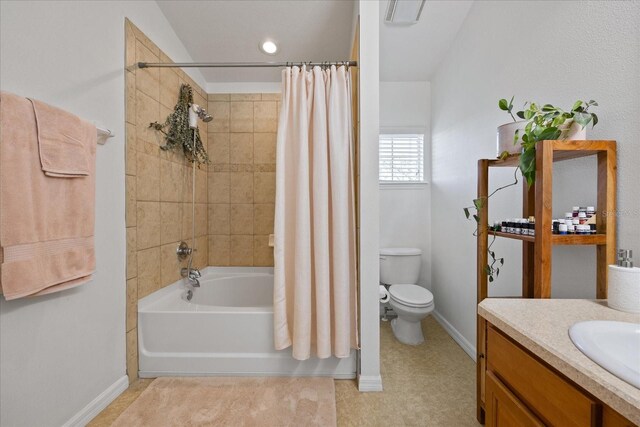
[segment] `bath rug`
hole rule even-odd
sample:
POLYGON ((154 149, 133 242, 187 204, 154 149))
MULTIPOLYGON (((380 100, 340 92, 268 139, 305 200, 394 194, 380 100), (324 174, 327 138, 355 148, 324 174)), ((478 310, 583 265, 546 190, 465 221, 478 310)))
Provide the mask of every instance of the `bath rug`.
POLYGON ((156 427, 209 426, 258 426, 273 427, 296 426, 336 426, 336 410, 334 381, 330 378, 286 377, 266 377, 258 378, 236 377, 164 377, 154 380, 148 387, 114 422, 114 427, 152 426, 156 427))

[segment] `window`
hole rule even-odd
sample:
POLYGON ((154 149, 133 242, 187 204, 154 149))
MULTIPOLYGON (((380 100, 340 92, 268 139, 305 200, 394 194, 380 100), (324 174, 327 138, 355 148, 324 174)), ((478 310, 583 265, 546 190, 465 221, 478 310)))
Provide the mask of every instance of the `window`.
POLYGON ((381 134, 379 138, 379 181, 383 183, 424 183, 424 134, 381 134))

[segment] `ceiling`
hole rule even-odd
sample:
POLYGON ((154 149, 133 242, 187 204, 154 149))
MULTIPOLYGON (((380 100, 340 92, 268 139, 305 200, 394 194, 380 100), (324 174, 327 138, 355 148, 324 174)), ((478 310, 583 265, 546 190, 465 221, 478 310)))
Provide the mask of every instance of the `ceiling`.
MULTIPOLYGON (((354 4, 353 0, 327 1, 323 0, 252 1, 167 1, 160 0, 156 2, 195 62, 231 62, 312 61, 316 62, 345 60, 349 59, 354 21, 354 4), (258 50, 260 42, 267 38, 276 41, 280 50, 275 56, 267 55, 258 50)), ((208 83, 229 82, 259 82, 280 81, 281 70, 277 68, 202 68, 201 71, 208 83)))
POLYGON ((460 0, 439 1, 429 0, 425 5, 418 24, 407 26, 390 25, 384 23, 384 17, 386 13, 387 1, 380 1, 380 81, 429 81, 454 40, 473 2, 460 0))

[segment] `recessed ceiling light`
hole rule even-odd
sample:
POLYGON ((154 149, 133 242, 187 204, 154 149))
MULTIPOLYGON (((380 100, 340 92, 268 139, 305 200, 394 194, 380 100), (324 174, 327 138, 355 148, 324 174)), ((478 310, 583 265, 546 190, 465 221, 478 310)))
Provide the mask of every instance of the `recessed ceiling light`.
POLYGON ((271 40, 264 40, 260 45, 260 50, 264 53, 270 55, 275 55, 277 52, 278 48, 275 42, 271 40))

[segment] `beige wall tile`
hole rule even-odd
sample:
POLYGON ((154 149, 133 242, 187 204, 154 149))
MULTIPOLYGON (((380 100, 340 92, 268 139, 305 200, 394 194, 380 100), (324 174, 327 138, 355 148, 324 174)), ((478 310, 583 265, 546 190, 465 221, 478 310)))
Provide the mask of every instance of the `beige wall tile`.
POLYGON ((196 241, 196 250, 193 261, 196 268, 201 269, 209 265, 208 260, 208 244, 209 236, 205 235, 197 238, 196 241))
POLYGON ((208 234, 230 234, 230 204, 208 204, 208 234))
POLYGON ((125 178, 126 193, 125 206, 125 223, 126 227, 132 227, 136 226, 136 214, 137 216, 136 207, 137 200, 136 193, 136 177, 128 175, 125 178))
POLYGON ((210 133, 208 136, 208 153, 211 164, 215 165, 218 164, 229 164, 230 137, 230 133, 210 133))
POLYGON ((259 93, 234 93, 230 94, 230 100, 233 101, 258 101, 262 99, 262 95, 259 93))
POLYGON ((229 152, 229 164, 253 164, 253 157, 254 133, 230 133, 229 152))
POLYGON ((174 70, 169 68, 160 68, 159 70, 160 87, 159 100, 162 105, 173 110, 178 100, 180 91, 180 82, 178 76, 174 70))
POLYGON ((180 274, 181 264, 176 254, 177 242, 162 245, 160 249, 161 263, 160 261, 161 275, 160 286, 163 287, 172 284, 181 278, 180 274))
POLYGON ((282 96, 280 92, 275 92, 277 93, 262 93, 262 101, 280 101, 282 96))
POLYGON ((230 95, 228 94, 221 94, 212 93, 208 94, 208 101, 229 101, 230 99, 230 95))
MULTIPOLYGON (((136 88, 148 95, 155 100, 159 101, 159 68, 138 68, 136 71, 136 88)), ((147 47, 143 45, 140 41, 136 41, 136 62, 159 62, 159 57, 151 52, 147 47)))
POLYGON ((135 25, 131 23, 131 27, 135 35, 136 39, 144 44, 154 55, 159 56, 160 51, 158 47, 139 29, 135 25))
POLYGON ((253 102, 241 102, 230 102, 230 132, 253 132, 253 102))
POLYGON ((193 227, 192 229, 193 220, 192 222, 193 214, 193 207, 192 203, 183 203, 183 207, 182 211, 183 213, 182 218, 182 240, 184 240, 191 245, 192 243, 191 241, 193 233, 193 227))
POLYGON ((209 235, 209 266, 229 266, 230 252, 230 235, 209 235))
POLYGON ((137 255, 138 273, 138 298, 140 299, 155 291, 160 285, 160 279, 161 271, 160 260, 161 256, 160 251, 160 246, 138 251, 137 255))
POLYGON ((160 158, 139 152, 136 159, 137 163, 136 167, 137 173, 136 178, 137 182, 136 186, 137 192, 136 196, 138 200, 147 201, 159 201, 160 197, 160 158))
POLYGON ((125 134, 126 132, 125 163, 125 175, 136 175, 136 126, 130 123, 126 123, 126 127, 125 134))
MULTIPOLYGON (((196 199, 196 203, 208 203, 208 194, 207 190, 208 184, 208 176, 206 168, 204 165, 201 169, 196 168, 196 191, 195 195, 196 199)), ((192 173, 190 171, 189 175, 192 173)))
POLYGON ((254 164, 276 164, 276 149, 277 133, 254 133, 254 164))
POLYGON ((183 175, 187 173, 184 167, 180 164, 168 160, 160 159, 160 201, 175 202, 182 201, 183 196, 182 193, 182 188, 184 180, 183 175))
POLYGON ((230 102, 208 102, 208 112, 213 116, 213 120, 208 123, 208 132, 211 133, 219 132, 223 133, 225 132, 229 132, 230 128, 230 102))
POLYGON ((160 202, 161 226, 160 234, 161 238, 161 244, 165 244, 180 241, 182 234, 182 211, 183 203, 164 202, 160 202))
POLYGON ((262 101, 258 102, 254 102, 254 132, 276 132, 278 124, 277 113, 277 106, 275 101, 262 101))
POLYGON ((137 328, 135 328, 126 333, 126 350, 127 374, 129 378, 129 382, 130 384, 137 380, 138 376, 138 351, 137 332, 137 328))
POLYGON ((133 278, 126 281, 126 296, 127 300, 126 311, 126 330, 127 332, 137 327, 137 303, 138 299, 137 294, 137 279, 133 278))
POLYGON ((230 258, 230 265, 235 266, 253 266, 253 235, 231 235, 229 248, 230 258))
POLYGON ((160 202, 145 202, 139 201, 137 204, 137 249, 139 250, 161 245, 160 244, 160 202))
POLYGON ((208 195, 209 193, 208 202, 211 203, 229 203, 230 199, 230 172, 214 172, 208 174, 209 181, 208 182, 208 195))
POLYGON ((136 124, 136 77, 134 72, 127 71, 125 74, 126 91, 125 114, 125 121, 132 124, 136 124))
POLYGON ((230 235, 253 235, 253 204, 230 204, 230 235))
POLYGON ((136 39, 133 30, 128 22, 125 25, 125 67, 128 69, 133 70, 137 62, 136 59, 136 39))
POLYGON ((274 261, 273 248, 268 246, 269 235, 256 235, 252 237, 254 246, 253 249, 254 256, 253 265, 256 266, 274 266, 274 261))
POLYGON ((254 175, 254 203, 267 203, 274 202, 275 198, 275 172, 256 172, 254 175))
POLYGON ((183 174, 182 201, 190 203, 193 201, 193 181, 191 171, 191 164, 183 158, 182 164, 185 171, 183 174))
POLYGON ((147 150, 144 143, 146 142, 156 146, 160 146, 161 134, 153 129, 149 128, 149 123, 160 121, 159 102, 155 100, 140 90, 136 90, 136 124, 137 146, 138 151, 146 152, 147 150))
POLYGON ((135 227, 126 228, 126 278, 130 279, 137 276, 137 235, 135 227))
POLYGON ((275 206, 272 202, 268 204, 254 204, 254 221, 253 234, 260 234, 264 235, 273 234, 274 230, 274 220, 275 206))
POLYGON ((253 203, 253 173, 249 172, 229 172, 230 182, 229 186, 230 190, 230 203, 253 203))
POLYGON ((208 205, 205 203, 196 203, 195 209, 196 229, 196 236, 206 236, 208 233, 208 205))

